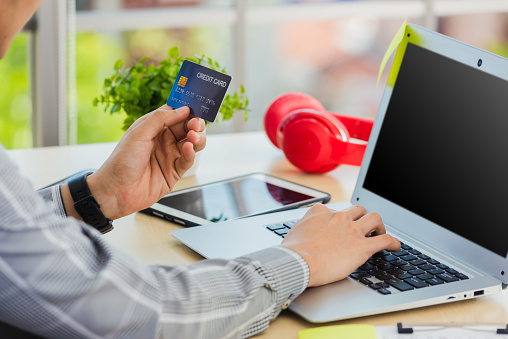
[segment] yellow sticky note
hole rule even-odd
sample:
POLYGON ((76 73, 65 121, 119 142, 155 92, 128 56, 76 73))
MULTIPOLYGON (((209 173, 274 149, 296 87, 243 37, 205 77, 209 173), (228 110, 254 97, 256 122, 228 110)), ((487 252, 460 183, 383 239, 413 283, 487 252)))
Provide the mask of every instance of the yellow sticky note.
POLYGON ((313 328, 299 331, 299 339, 368 339, 376 339, 375 329, 373 325, 338 325, 336 326, 329 326, 313 328))
POLYGON ((383 57, 380 67, 378 75, 377 84, 378 86, 383 71, 388 61, 388 60, 400 43, 404 37, 405 30, 407 22, 407 19, 405 19, 401 26, 396 33, 383 57))

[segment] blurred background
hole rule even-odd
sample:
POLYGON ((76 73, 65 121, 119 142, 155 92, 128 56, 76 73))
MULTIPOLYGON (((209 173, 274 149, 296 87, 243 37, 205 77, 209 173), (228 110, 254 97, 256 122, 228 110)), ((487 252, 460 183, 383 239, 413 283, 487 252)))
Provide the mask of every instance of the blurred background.
POLYGON ((301 91, 316 97, 328 110, 369 118, 375 118, 388 72, 384 72, 379 87, 376 83, 381 60, 392 38, 404 19, 497 54, 508 57, 508 0, 370 0, 348 1, 315 0, 78 0, 45 0, 37 14, 17 37, 7 55, 0 63, 0 140, 7 149, 118 141, 122 134, 123 115, 105 113, 102 106, 94 107, 91 101, 101 93, 104 79, 112 74, 115 61, 121 59, 125 67, 146 55, 154 64, 165 58, 170 47, 178 46, 182 55, 189 56, 205 54, 218 61, 234 79, 232 90, 243 84, 249 97, 251 110, 248 121, 239 116, 232 120, 209 125, 207 133, 227 133, 262 130, 265 110, 278 95, 288 92, 301 91))

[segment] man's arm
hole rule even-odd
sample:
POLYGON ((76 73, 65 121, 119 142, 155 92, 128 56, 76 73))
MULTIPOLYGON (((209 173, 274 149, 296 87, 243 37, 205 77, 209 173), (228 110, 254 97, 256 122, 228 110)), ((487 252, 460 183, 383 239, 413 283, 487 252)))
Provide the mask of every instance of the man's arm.
POLYGON ((110 247, 96 230, 71 218, 61 218, 33 191, 29 183, 19 175, 3 150, 0 150, 0 268, 0 321, 50 337, 72 337, 95 338, 107 336, 127 338, 145 338, 160 335, 171 337, 176 333, 181 337, 195 338, 204 337, 210 338, 243 337, 256 334, 264 330, 288 301, 297 297, 308 285, 308 267, 304 260, 293 251, 283 248, 273 248, 231 261, 219 260, 207 260, 186 266, 164 267, 148 267, 121 251, 110 247))

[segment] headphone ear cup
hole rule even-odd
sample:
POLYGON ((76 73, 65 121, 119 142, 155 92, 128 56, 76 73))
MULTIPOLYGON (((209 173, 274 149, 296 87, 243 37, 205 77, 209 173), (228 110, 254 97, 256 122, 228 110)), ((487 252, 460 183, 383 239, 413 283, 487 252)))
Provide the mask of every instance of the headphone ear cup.
POLYGON ((276 147, 281 148, 277 141, 277 132, 279 125, 286 116, 295 111, 306 109, 323 112, 326 111, 322 104, 316 99, 306 94, 297 92, 291 92, 281 96, 274 100, 267 110, 264 119, 264 128, 266 133, 270 140, 276 147))
POLYGON ((284 131, 278 134, 278 142, 288 160, 294 165, 305 172, 318 173, 323 173, 332 170, 338 166, 341 158, 346 149, 346 142, 349 138, 349 133, 343 124, 331 114, 327 112, 307 111, 300 111, 291 114, 284 118, 279 127, 279 131, 284 131))

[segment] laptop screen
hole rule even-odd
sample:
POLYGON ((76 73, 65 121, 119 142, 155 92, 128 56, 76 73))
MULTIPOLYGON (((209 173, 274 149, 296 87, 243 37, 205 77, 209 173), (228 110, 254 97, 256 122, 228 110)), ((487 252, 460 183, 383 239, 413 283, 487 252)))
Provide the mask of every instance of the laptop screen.
POLYGON ((363 185, 364 188, 382 197, 482 246, 503 257, 508 254, 508 220, 506 213, 508 206, 508 88, 508 82, 408 42, 407 47, 363 185))

